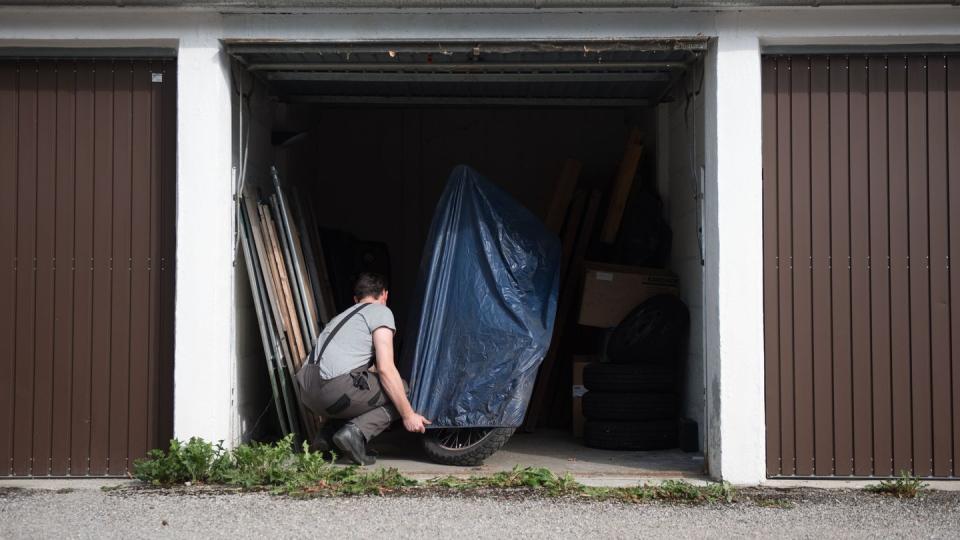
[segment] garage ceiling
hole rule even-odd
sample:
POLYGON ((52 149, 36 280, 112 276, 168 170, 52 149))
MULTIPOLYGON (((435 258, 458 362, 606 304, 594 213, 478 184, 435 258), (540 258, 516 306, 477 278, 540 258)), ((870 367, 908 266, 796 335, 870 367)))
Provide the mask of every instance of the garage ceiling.
POLYGON ((707 45, 707 39, 686 40, 502 43, 491 44, 473 43, 317 43, 235 42, 226 44, 228 52, 249 71, 266 83, 271 93, 281 101, 294 103, 449 104, 647 106, 664 100, 690 67, 700 58, 707 45))

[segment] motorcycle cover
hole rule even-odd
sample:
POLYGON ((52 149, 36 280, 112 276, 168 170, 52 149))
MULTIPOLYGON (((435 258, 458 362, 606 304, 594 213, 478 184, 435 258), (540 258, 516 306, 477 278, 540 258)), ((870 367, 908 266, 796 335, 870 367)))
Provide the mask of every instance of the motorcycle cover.
POLYGON ((460 165, 453 170, 436 209, 425 246, 405 342, 403 364, 411 385, 411 402, 415 410, 433 422, 432 427, 519 427, 523 420, 539 366, 549 348, 556 312, 559 283, 560 241, 533 214, 470 167, 460 165))

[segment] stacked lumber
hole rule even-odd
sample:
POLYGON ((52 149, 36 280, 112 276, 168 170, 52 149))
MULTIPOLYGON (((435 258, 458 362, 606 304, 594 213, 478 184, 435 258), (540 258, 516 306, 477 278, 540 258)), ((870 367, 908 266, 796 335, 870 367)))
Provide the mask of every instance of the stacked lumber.
MULTIPOLYGON (((563 330, 568 326, 569 316, 577 306, 580 280, 584 272, 584 262, 588 249, 597 229, 602 193, 595 189, 588 194, 582 190, 575 190, 582 164, 569 158, 564 164, 556 184, 545 220, 546 227, 561 236, 561 267, 560 290, 553 334, 550 347, 540 367, 522 429, 527 432, 535 432, 542 414, 557 392, 559 379, 556 368, 559 361, 563 330)), ((599 234, 600 243, 611 244, 616 240, 635 178, 643 149, 641 133, 638 128, 633 128, 629 135, 623 157, 612 183, 607 208, 599 234)))
POLYGON ((240 236, 266 361, 266 365, 279 425, 284 435, 294 433, 297 438, 312 438, 320 424, 320 419, 303 406, 299 396, 300 390, 294 377, 315 346, 320 329, 333 315, 333 300, 315 224, 311 214, 304 212, 299 198, 294 193, 293 210, 275 167, 271 167, 272 183, 270 193, 261 193, 249 185, 240 196, 240 236))

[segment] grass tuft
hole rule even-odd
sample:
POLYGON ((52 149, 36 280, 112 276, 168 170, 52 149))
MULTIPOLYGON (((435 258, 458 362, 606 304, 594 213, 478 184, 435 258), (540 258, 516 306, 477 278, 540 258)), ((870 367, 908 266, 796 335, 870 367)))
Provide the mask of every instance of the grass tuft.
POLYGON ((918 477, 912 476, 907 470, 902 470, 899 476, 892 480, 885 480, 877 484, 868 485, 864 489, 869 492, 884 495, 888 495, 903 499, 910 498, 916 498, 922 494, 927 488, 929 484, 923 483, 918 477))

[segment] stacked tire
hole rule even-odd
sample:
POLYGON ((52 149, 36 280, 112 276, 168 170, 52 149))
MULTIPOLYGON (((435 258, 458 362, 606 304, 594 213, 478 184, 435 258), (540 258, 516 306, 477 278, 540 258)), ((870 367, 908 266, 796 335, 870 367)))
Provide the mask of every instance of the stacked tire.
POLYGON ((670 295, 660 295, 652 298, 640 305, 618 325, 612 334, 606 355, 611 362, 589 364, 584 368, 583 381, 587 392, 583 395, 584 442, 588 447, 623 450, 657 450, 677 447, 678 414, 677 407, 677 355, 688 325, 688 311, 679 299, 670 295))

